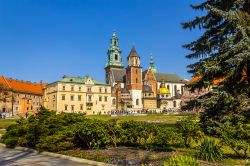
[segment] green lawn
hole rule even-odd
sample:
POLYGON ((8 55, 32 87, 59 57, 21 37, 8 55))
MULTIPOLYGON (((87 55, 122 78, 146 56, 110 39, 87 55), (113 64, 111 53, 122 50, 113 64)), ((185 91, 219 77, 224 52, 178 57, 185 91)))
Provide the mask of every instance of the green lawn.
POLYGON ((155 114, 147 114, 149 115, 137 116, 119 116, 101 115, 88 115, 85 117, 93 119, 106 120, 115 119, 115 118, 121 121, 125 121, 132 120, 139 121, 156 122, 162 122, 172 124, 174 124, 177 123, 175 122, 187 116, 183 115, 173 115, 155 114))
POLYGON ((12 124, 15 124, 15 121, 18 119, 0 119, 0 129, 8 129, 6 128, 12 124))

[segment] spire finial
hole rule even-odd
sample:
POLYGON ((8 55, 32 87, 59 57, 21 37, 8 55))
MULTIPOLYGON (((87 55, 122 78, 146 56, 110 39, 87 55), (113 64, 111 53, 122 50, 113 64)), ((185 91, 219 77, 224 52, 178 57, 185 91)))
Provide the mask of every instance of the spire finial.
POLYGON ((116 36, 116 29, 113 29, 113 36, 116 36))
POLYGON ((150 67, 149 68, 155 73, 157 73, 158 72, 155 66, 154 61, 153 55, 151 52, 150 57, 150 67))

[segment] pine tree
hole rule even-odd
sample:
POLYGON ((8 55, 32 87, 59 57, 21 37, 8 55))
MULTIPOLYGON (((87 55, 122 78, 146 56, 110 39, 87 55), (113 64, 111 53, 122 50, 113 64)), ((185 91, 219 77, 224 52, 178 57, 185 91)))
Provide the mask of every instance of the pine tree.
POLYGON ((218 134, 218 131, 224 123, 231 125, 245 124, 250 122, 249 111, 250 113, 250 0, 208 0, 203 3, 192 7, 193 9, 206 11, 206 15, 197 17, 193 20, 182 24, 184 29, 191 29, 198 28, 204 30, 204 34, 200 36, 197 40, 185 45, 184 48, 190 50, 191 54, 187 55, 186 58, 191 59, 196 59, 198 61, 188 66, 189 72, 193 74, 194 77, 199 77, 201 78, 189 85, 191 90, 206 88, 210 88, 214 85, 214 80, 221 79, 220 84, 213 90, 195 101, 191 101, 193 105, 202 107, 204 112, 201 115, 201 123, 206 132, 212 131, 218 134))

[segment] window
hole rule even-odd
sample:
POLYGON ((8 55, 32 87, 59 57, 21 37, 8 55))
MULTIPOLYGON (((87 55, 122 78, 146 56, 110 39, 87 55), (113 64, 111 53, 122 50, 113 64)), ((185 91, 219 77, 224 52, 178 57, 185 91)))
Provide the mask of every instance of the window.
POLYGON ((65 95, 62 95, 62 100, 65 100, 65 95))
POLYGON ((91 92, 91 87, 88 87, 87 90, 87 92, 91 92))
POLYGON ((116 105, 116 99, 113 99, 112 101, 112 105, 116 105))
POLYGON ((107 102, 107 96, 105 96, 105 102, 107 102))
POLYGON ((71 95, 71 101, 74 101, 74 95, 71 95))
POLYGON ((65 89, 65 86, 62 86, 62 90, 65 91, 66 87, 65 89))
POLYGON ((105 88, 105 93, 107 93, 107 88, 105 88))
POLYGON ((29 110, 29 107, 27 107, 27 110, 29 110))
POLYGON ((184 94, 184 86, 181 86, 181 94, 184 94))
POLYGON ((136 77, 136 83, 138 83, 138 79, 136 77))
POLYGON ((71 111, 74 111, 74 105, 71 105, 71 111))
POLYGON ((72 84, 71 89, 71 91, 74 91, 74 86, 72 84))
POLYGON ((102 92, 102 88, 100 86, 99 88, 99 93, 101 93, 102 92))
POLYGON ((167 89, 170 90, 170 86, 168 85, 167 84, 167 89))
POLYGON ((138 69, 136 69, 136 75, 138 73, 138 69))
POLYGON ((81 95, 78 95, 78 101, 81 101, 81 95))
POLYGON ((88 102, 91 102, 92 100, 92 96, 90 94, 88 97, 88 102))
POLYGON ((65 105, 65 110, 67 110, 68 106, 69 105, 65 105))
POLYGON ((136 105, 139 105, 139 99, 136 99, 136 105))
POLYGON ((99 96, 99 101, 102 101, 102 96, 99 96))
POLYGON ((81 86, 79 86, 79 91, 81 91, 81 86))
POLYGON ((16 107, 16 110, 18 110, 18 107, 16 107))
POLYGON ((176 96, 177 92, 177 85, 174 85, 174 93, 176 96))
POLYGON ((176 107, 176 101, 173 101, 173 106, 176 107))
POLYGON ((80 110, 83 110, 83 105, 80 105, 80 110))
POLYGON ((117 62, 118 58, 118 55, 116 53, 115 55, 115 59, 117 62))

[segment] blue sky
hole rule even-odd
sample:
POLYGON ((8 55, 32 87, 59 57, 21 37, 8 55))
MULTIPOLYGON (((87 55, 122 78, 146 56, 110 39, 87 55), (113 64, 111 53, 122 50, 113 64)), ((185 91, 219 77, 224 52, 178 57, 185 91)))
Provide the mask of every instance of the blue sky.
POLYGON ((122 50, 123 62, 126 66, 126 58, 133 44, 135 44, 137 51, 141 58, 141 64, 144 70, 149 66, 149 60, 151 52, 154 55, 155 63, 158 70, 162 73, 175 73, 184 78, 189 78, 192 76, 187 73, 186 65, 192 62, 184 57, 189 52, 180 46, 197 38, 202 32, 198 30, 192 31, 182 29, 180 23, 189 20, 202 13, 195 11, 190 8, 190 4, 199 4, 202 0, 98 0, 0 0, 0 75, 35 82, 42 80, 45 82, 52 82, 60 79, 63 75, 76 76, 92 75, 96 80, 105 81, 105 76, 104 71, 110 39, 115 28, 119 39, 119 44, 122 50))

